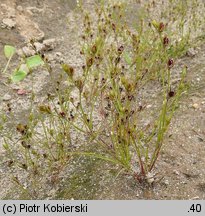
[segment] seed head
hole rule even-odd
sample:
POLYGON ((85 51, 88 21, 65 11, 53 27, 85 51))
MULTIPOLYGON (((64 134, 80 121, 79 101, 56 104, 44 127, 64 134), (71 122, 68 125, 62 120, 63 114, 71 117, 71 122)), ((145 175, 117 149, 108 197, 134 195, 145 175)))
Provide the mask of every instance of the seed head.
POLYGON ((159 32, 163 32, 165 28, 165 26, 163 22, 162 21, 159 25, 159 32))
POLYGON ((173 59, 169 59, 167 64, 169 69, 170 69, 174 66, 174 62, 173 59))
POLYGON ((166 46, 169 44, 169 39, 166 35, 163 39, 163 43, 165 47, 166 46))

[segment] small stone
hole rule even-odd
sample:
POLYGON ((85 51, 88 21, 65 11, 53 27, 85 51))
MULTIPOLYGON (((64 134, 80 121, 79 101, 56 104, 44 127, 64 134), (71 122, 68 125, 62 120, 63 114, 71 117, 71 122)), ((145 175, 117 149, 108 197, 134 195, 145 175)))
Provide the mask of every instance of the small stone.
POLYGON ((195 109, 198 109, 199 108, 199 104, 195 103, 191 106, 195 109))
POLYGON ((199 81, 200 83, 201 79, 199 77, 196 79, 198 83, 199 81))
POLYGON ((164 183, 165 185, 169 185, 169 181, 167 180, 165 180, 164 183))
POLYGON ((32 14, 35 13, 39 13, 43 12, 43 9, 40 9, 36 7, 27 7, 26 10, 31 12, 32 14))
POLYGON ((25 56, 28 57, 34 55, 35 55, 35 51, 30 47, 29 47, 26 46, 22 48, 22 50, 25 56))
POLYGON ((23 12, 23 7, 19 5, 18 4, 17 9, 19 12, 23 12))
POLYGON ((172 172, 177 175, 181 174, 178 172, 180 171, 175 170, 172 172))
POLYGON ((198 51, 194 50, 194 48, 190 48, 190 50, 189 48, 186 54, 188 57, 192 57, 196 56, 197 52, 198 51))
POLYGON ((62 55, 62 53, 60 52, 56 52, 56 56, 59 57, 63 56, 62 55))
POLYGON ((16 24, 17 23, 13 20, 9 18, 6 18, 2 20, 2 22, 5 27, 5 28, 10 29, 15 28, 16 24))
POLYGON ((48 62, 51 62, 55 60, 55 56, 52 54, 48 54, 44 57, 46 58, 48 62))
POLYGON ((6 93, 3 97, 3 101, 8 101, 12 99, 11 95, 7 94, 6 93))
POLYGON ((16 16, 15 9, 10 7, 7 7, 7 18, 15 18, 16 16))
POLYGON ((27 91, 23 89, 19 89, 17 92, 18 95, 24 95, 28 92, 27 91))
POLYGON ((48 39, 43 41, 43 45, 45 46, 46 51, 50 51, 54 49, 55 48, 57 44, 56 39, 48 39))
POLYGON ((34 45, 36 49, 37 52, 41 52, 44 51, 45 47, 45 45, 41 43, 37 42, 35 42, 34 45))
POLYGON ((153 173, 148 173, 146 177, 146 180, 148 184, 152 184, 155 180, 154 181, 154 177, 153 173))
POLYGON ((199 198, 201 197, 197 196, 190 199, 191 200, 196 200, 201 199, 199 198))
POLYGON ((24 53, 22 49, 18 49, 17 51, 17 55, 21 57, 25 56, 24 55, 24 53))

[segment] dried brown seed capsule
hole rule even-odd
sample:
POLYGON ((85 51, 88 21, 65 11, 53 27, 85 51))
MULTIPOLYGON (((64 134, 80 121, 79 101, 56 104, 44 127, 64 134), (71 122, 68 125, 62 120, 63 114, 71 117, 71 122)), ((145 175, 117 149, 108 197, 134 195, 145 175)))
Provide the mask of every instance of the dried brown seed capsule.
POLYGON ((89 69, 93 64, 93 58, 89 58, 91 59, 87 59, 86 64, 89 69))
POLYGON ((143 108, 143 106, 141 105, 138 107, 138 111, 141 111, 143 108))
POLYGON ((134 114, 135 112, 136 111, 132 110, 131 109, 130 116, 134 114))
POLYGON ((43 113, 51 114, 52 113, 51 110, 50 106, 46 105, 40 105, 39 107, 39 111, 43 113))
POLYGON ((103 85, 104 84, 106 83, 106 82, 105 78, 103 77, 101 81, 103 85))
POLYGON ((130 101, 134 100, 134 96, 133 95, 129 95, 128 98, 129 102, 130 101))
POLYGON ((165 28, 165 26, 163 22, 162 21, 159 25, 159 32, 163 32, 165 28))
POLYGON ((12 160, 11 160, 7 162, 7 164, 9 167, 13 165, 14 161, 12 160))
POLYGON ((97 51, 97 46, 95 45, 93 45, 91 49, 91 50, 94 55, 97 51))
POLYGON ((124 96, 121 100, 122 103, 125 102, 126 98, 124 96))
POLYGON ((71 119, 74 119, 76 117, 71 113, 70 115, 71 119))
POLYGON ((110 115, 109 114, 107 111, 105 114, 105 118, 106 118, 110 115))
POLYGON ((167 64, 169 69, 173 67, 174 63, 173 59, 169 59, 167 64))
POLYGON ((48 157, 47 154, 44 153, 43 156, 45 159, 48 157))
POLYGON ((122 54, 123 50, 124 50, 124 46, 121 45, 118 49, 118 53, 121 54, 122 54))
POLYGON ((24 148, 27 148, 27 145, 25 141, 22 141, 21 144, 24 148))
POLYGON ((116 28, 116 26, 113 22, 112 24, 112 28, 115 32, 116 28))
POLYGON ((118 64, 120 62, 121 58, 119 57, 118 56, 115 60, 115 64, 118 64))
POLYGON ((168 94, 169 98, 173 97, 175 94, 175 92, 174 91, 170 91, 168 94))
POLYGON ((80 106, 80 102, 78 102, 76 107, 78 110, 80 106))
POLYGON ((106 29, 103 29, 103 31, 106 35, 107 32, 106 29))
POLYGON ((80 92, 82 92, 84 84, 82 80, 80 79, 79 79, 75 81, 75 84, 77 88, 78 88, 80 92))
POLYGON ((61 117, 64 118, 65 118, 66 114, 65 112, 60 112, 61 117))
POLYGON ((66 64, 62 64, 63 71, 64 70, 67 74, 68 76, 72 78, 74 74, 74 68, 66 64))
POLYGON ((27 125, 19 124, 18 124, 16 128, 18 132, 19 132, 23 135, 25 135, 28 130, 28 126, 27 125))
POLYGON ((82 68, 85 72, 86 67, 84 64, 82 67, 82 68))
POLYGON ((163 43, 165 47, 166 46, 169 44, 169 39, 166 35, 163 39, 163 43))

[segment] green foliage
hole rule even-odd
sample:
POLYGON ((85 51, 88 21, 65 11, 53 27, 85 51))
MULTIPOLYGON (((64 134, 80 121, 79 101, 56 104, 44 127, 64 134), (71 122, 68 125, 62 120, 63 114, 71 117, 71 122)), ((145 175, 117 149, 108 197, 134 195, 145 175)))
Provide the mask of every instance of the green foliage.
POLYGON ((15 54, 16 50, 15 47, 9 45, 5 45, 4 48, 4 54, 7 59, 13 58, 11 57, 15 54))
MULTIPOLYGON (((25 58, 25 64, 21 64, 18 69, 17 67, 14 72, 11 76, 10 78, 12 82, 17 82, 22 81, 28 74, 30 70, 37 68, 35 67, 43 66, 44 64, 44 62, 40 56, 41 55, 36 55, 29 57, 25 58)), ((4 74, 7 70, 11 59, 12 58, 16 51, 15 47, 7 45, 5 45, 4 50, 5 57, 8 58, 8 61, 6 66, 3 72, 4 74)))
POLYGON ((29 70, 34 68, 40 66, 44 65, 44 62, 39 55, 36 55, 26 58, 26 62, 27 66, 29 69, 29 70))
POLYGON ((22 64, 18 70, 17 68, 11 76, 12 83, 13 82, 18 82, 23 80, 27 75, 29 71, 28 67, 24 64, 22 64))

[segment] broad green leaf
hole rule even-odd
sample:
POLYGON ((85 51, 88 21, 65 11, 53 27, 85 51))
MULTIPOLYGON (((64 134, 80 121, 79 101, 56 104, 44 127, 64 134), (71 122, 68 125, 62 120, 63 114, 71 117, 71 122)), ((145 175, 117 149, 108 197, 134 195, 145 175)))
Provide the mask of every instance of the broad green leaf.
POLYGON ((15 47, 9 45, 5 45, 4 48, 4 53, 5 57, 9 59, 10 58, 14 55, 16 51, 15 47))
POLYGON ((21 69, 17 70, 11 75, 11 78, 12 82, 17 82, 21 81, 27 76, 27 72, 24 70, 19 70, 21 69))
POLYGON ((42 59, 39 55, 36 55, 26 58, 26 63, 29 69, 32 69, 39 66, 44 65, 44 61, 42 59))
POLYGON ((127 64, 131 65, 132 63, 132 59, 131 58, 127 52, 124 53, 124 58, 127 64))

